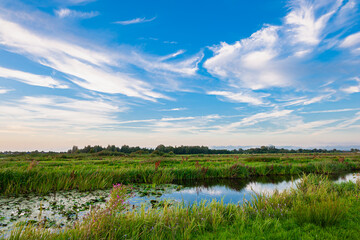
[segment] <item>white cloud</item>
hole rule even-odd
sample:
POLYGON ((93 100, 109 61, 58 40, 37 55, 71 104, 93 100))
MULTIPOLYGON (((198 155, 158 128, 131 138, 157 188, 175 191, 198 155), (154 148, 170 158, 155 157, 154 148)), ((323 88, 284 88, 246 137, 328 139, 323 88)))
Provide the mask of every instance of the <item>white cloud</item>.
POLYGON ((339 109, 323 110, 316 111, 300 112, 301 113, 307 114, 320 113, 333 113, 342 112, 355 111, 359 111, 360 109, 360 108, 349 108, 345 109, 339 109))
POLYGON ((358 84, 356 85, 351 86, 347 87, 343 87, 341 90, 344 92, 348 93, 349 94, 356 93, 360 92, 360 78, 357 77, 353 79, 356 81, 357 81, 358 84))
POLYGON ((277 134, 280 133, 286 133, 291 132, 300 134, 302 133, 309 132, 314 133, 323 129, 328 125, 336 122, 340 120, 322 120, 316 121, 304 122, 303 120, 299 120, 299 121, 293 123, 287 128, 279 131, 273 132, 277 134))
POLYGON ((12 91, 14 90, 10 89, 0 87, 0 94, 5 94, 11 91, 12 91))
POLYGON ((159 110, 161 111, 180 111, 187 110, 187 108, 180 107, 182 108, 178 108, 164 109, 159 110))
POLYGON ((336 11, 340 6, 340 1, 335 2, 324 14, 320 14, 320 16, 315 16, 319 13, 315 10, 322 10, 323 5, 322 1, 318 2, 315 1, 312 3, 306 0, 298 0, 292 2, 292 9, 289 14, 285 18, 285 23, 289 25, 287 31, 289 31, 291 40, 295 44, 300 43, 304 43, 310 45, 317 45, 322 39, 322 34, 329 20, 336 12, 336 11))
POLYGON ((120 93, 129 96, 154 101, 158 98, 166 98, 164 95, 154 92, 151 85, 128 74, 110 69, 117 66, 117 58, 114 54, 104 51, 91 50, 75 44, 41 35, 24 28, 17 24, 0 18, 0 45, 4 46, 11 51, 26 55, 30 58, 35 60, 41 64, 52 68, 60 72, 67 74, 69 79, 80 86, 90 90, 108 93, 120 93))
POLYGON ((126 125, 125 129, 132 128, 149 129, 153 132, 162 133, 166 134, 167 133, 190 133, 194 134, 195 133, 206 132, 213 127, 216 121, 231 116, 220 116, 216 114, 212 114, 214 115, 196 116, 170 117, 164 117, 156 119, 144 119, 125 121, 121 121, 117 124, 126 125))
POLYGON ((67 88, 69 87, 65 85, 49 76, 39 75, 29 73, 21 71, 6 68, 0 67, 0 77, 4 78, 13 79, 30 85, 46 87, 53 88, 67 88))
POLYGON ((282 117, 287 116, 293 112, 293 110, 275 110, 271 112, 266 112, 258 113, 249 117, 243 118, 241 121, 232 123, 230 125, 226 126, 227 129, 231 129, 241 127, 254 125, 260 122, 266 121, 271 119, 278 118, 282 117))
POLYGON ((174 58, 184 53, 185 51, 186 50, 181 50, 183 49, 179 50, 176 52, 160 58, 161 61, 163 61, 174 58))
POLYGON ((66 40, 66 34, 58 34, 54 37, 50 37, 46 32, 40 33, 25 27, 15 22, 0 17, 0 44, 5 50, 24 55, 34 61, 63 73, 70 80, 82 87, 94 91, 115 94, 119 93, 130 97, 134 97, 156 102, 158 98, 170 99, 170 98, 154 90, 157 87, 167 91, 177 90, 181 89, 181 83, 176 80, 180 77, 194 76, 198 69, 198 65, 204 55, 200 53, 192 57, 173 60, 173 58, 183 53, 182 49, 171 55, 162 57, 144 54, 127 46, 119 47, 116 49, 105 49, 98 46, 84 43, 88 41, 79 39, 76 43, 66 40), (138 71, 140 69, 145 71, 138 71))
MULTIPOLYGON (((354 128, 355 129, 359 128, 360 125, 356 125, 360 120, 360 112, 357 112, 353 117, 340 120, 337 120, 338 123, 334 126, 327 127, 325 128, 323 127, 313 134, 315 134, 319 135, 329 132, 333 132, 341 130, 352 129, 354 128)), ((333 122, 336 122, 336 120, 333 120, 333 122)), ((329 122, 332 120, 328 120, 329 122)))
POLYGON ((246 117, 242 118, 241 121, 233 122, 229 124, 225 124, 213 126, 214 127, 211 128, 215 130, 209 130, 213 133, 224 133, 228 132, 229 133, 238 132, 239 129, 243 132, 247 132, 249 131, 249 127, 257 124, 262 122, 271 121, 275 119, 276 119, 277 123, 280 119, 288 119, 293 111, 294 110, 279 110, 275 109, 275 110, 269 112, 265 112, 257 113, 253 115, 246 117))
POLYGON ((358 33, 355 33, 346 37, 340 45, 340 46, 345 48, 352 47, 358 45, 360 45, 360 32, 356 32, 358 33))
POLYGON ((278 54, 276 49, 274 47, 277 42, 279 37, 277 32, 279 28, 275 26, 267 26, 250 36, 250 38, 239 41, 231 45, 224 43, 217 47, 211 48, 214 52, 214 56, 206 60, 204 67, 213 75, 218 76, 224 79, 228 79, 231 86, 251 89, 256 90, 271 87, 282 87, 290 85, 286 71, 281 70, 285 67, 276 58, 278 54))
POLYGON ((360 112, 357 112, 353 118, 347 119, 335 127, 335 129, 339 129, 344 128, 352 127, 352 125, 359 121, 360 121, 360 112))
POLYGON ((344 88, 341 90, 347 93, 351 93, 349 94, 353 93, 357 93, 360 92, 360 84, 356 86, 352 86, 345 88, 344 88))
POLYGON ((248 103, 254 105, 261 105, 265 104, 262 98, 263 98, 269 95, 264 95, 256 96, 255 94, 251 93, 247 93, 239 92, 237 93, 225 91, 210 91, 206 94, 221 96, 228 100, 235 102, 244 103, 248 103))
MULTIPOLYGON (((341 43, 353 21, 356 21, 356 2, 352 0, 348 1, 320 1, 292 0, 289 4, 290 8, 281 25, 265 25, 259 30, 247 38, 239 40, 232 44, 223 42, 219 45, 210 48, 213 52, 213 56, 207 59, 203 65, 211 75, 218 77, 227 83, 229 87, 237 89, 242 92, 248 90, 272 90, 276 88, 282 91, 297 90, 313 92, 315 83, 320 86, 329 81, 329 71, 322 71, 326 65, 327 69, 332 62, 321 63, 322 60, 314 60, 319 54, 336 47, 341 43), (316 81, 314 79, 314 72, 317 72, 316 81)), ((331 99, 325 95, 305 100, 299 100, 297 104, 307 105, 331 99)), ((354 34, 343 41, 342 46, 352 45, 358 42, 358 35, 354 34)), ((333 64, 333 70, 340 66, 339 61, 333 64)), ((358 90, 353 87, 347 91, 358 90)), ((343 64, 347 67, 351 68, 350 64, 343 64)), ((336 79, 336 75, 331 77, 336 79)), ((360 46, 358 49, 360 54, 360 46)))
POLYGON ((332 94, 323 94, 325 95, 321 95, 314 97, 310 98, 304 97, 294 100, 292 100, 284 104, 282 104, 282 106, 286 106, 303 105, 308 105, 324 101, 325 100, 330 99, 330 98, 332 94))
POLYGON ((55 14, 60 18, 69 18, 67 17, 74 18, 83 18, 83 19, 96 17, 97 16, 99 15, 99 12, 94 11, 88 12, 84 12, 73 10, 66 8, 60 8, 62 9, 55 10, 55 14))
POLYGON ((143 18, 137 18, 129 20, 122 21, 118 21, 114 22, 115 24, 126 25, 135 24, 149 22, 153 21, 157 18, 155 17, 149 19, 143 18))
POLYGON ((41 131, 53 131, 53 129, 62 129, 70 132, 80 129, 95 129, 93 128, 103 129, 117 124, 116 114, 127 109, 119 103, 120 106, 116 106, 116 101, 111 102, 100 99, 87 100, 89 99, 77 99, 65 97, 53 96, 27 96, 18 100, 6 102, 0 106, 0 113, 1 111, 0 122, 2 126, 1 132, 5 131, 9 132, 21 129, 27 129, 34 132, 41 131))
POLYGON ((198 69, 198 64, 202 59, 204 55, 201 53, 195 55, 184 60, 175 60, 170 62, 166 61, 177 56, 183 53, 183 50, 179 50, 178 52, 162 57, 157 57, 146 55, 142 55, 133 51, 131 55, 126 56, 128 62, 132 64, 142 68, 150 72, 162 75, 163 74, 167 75, 173 73, 177 75, 180 74, 184 76, 191 76, 195 75, 198 69))

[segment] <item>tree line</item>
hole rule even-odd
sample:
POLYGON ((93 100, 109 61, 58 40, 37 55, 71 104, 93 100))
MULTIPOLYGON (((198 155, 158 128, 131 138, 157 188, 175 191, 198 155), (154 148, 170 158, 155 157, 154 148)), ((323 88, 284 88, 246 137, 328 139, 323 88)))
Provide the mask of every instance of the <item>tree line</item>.
MULTIPOLYGON (((103 147, 99 145, 92 146, 88 145, 81 149, 74 145, 73 148, 68 150, 68 153, 98 153, 102 152, 117 153, 122 153, 126 154, 135 153, 144 154, 157 153, 180 154, 250 154, 273 153, 322 153, 345 152, 340 150, 334 149, 330 150, 326 149, 316 149, 318 148, 310 149, 291 149, 277 148, 274 146, 263 146, 254 148, 244 149, 241 148, 232 150, 222 149, 212 149, 206 146, 166 146, 161 144, 154 148, 150 148, 132 147, 125 145, 118 147, 114 145, 108 145, 107 147, 103 147)), ((360 149, 351 149, 350 151, 354 152, 358 152, 360 149)))
MULTIPOLYGON (((166 146, 161 144, 154 148, 142 148, 138 146, 134 147, 131 147, 127 145, 124 145, 120 147, 113 145, 108 145, 107 147, 103 147, 99 145, 91 146, 89 145, 81 148, 74 146, 66 152, 70 154, 88 153, 92 153, 100 155, 116 155, 139 154, 148 154, 159 155, 168 154, 166 155, 181 154, 185 155, 188 154, 255 154, 278 153, 323 153, 346 152, 360 152, 360 150, 356 148, 352 148, 347 151, 343 150, 331 149, 303 149, 301 148, 297 149, 293 149, 277 148, 273 146, 264 146, 246 149, 242 149, 242 148, 230 150, 226 149, 212 149, 206 146, 166 146)), ((56 154, 56 152, 48 152, 40 151, 36 150, 27 152, 9 151, 0 152, 0 154, 56 154)))

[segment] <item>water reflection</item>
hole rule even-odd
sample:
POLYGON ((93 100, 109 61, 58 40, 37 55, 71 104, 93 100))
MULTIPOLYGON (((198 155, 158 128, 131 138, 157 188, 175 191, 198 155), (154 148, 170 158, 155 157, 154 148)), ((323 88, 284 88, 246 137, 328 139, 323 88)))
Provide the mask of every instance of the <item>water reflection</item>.
POLYGON ((360 173, 351 173, 353 174, 348 174, 344 175, 346 174, 337 177, 336 179, 331 179, 338 183, 351 181, 352 182, 356 182, 359 178, 360 180, 360 173))
MULTIPOLYGON (((298 177, 285 176, 279 177, 259 177, 246 180, 242 179, 210 179, 199 181, 183 181, 176 183, 185 187, 181 190, 163 194, 161 197, 155 198, 158 200, 174 200, 178 202, 183 202, 186 204, 203 201, 203 200, 210 201, 214 200, 218 201, 222 201, 226 204, 229 203, 242 203, 244 199, 249 200, 254 196, 254 193, 261 193, 272 194, 275 190, 280 192, 291 188, 295 188, 297 183, 301 180, 299 175, 298 177)), ((356 180, 360 178, 358 174, 347 174, 331 175, 327 177, 334 182, 344 182, 351 181, 356 182, 356 180)), ((133 205, 138 203, 155 199, 154 197, 135 197, 132 201, 133 205)))

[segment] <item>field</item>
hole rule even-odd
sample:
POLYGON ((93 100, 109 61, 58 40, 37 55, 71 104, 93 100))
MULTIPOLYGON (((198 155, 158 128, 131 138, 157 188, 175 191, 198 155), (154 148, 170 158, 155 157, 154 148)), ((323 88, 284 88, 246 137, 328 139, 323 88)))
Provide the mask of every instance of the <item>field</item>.
POLYGON ((75 223, 72 228, 67 228, 62 231, 53 231, 40 221, 35 224, 22 224, 6 237, 12 239, 358 239, 360 232, 360 182, 333 183, 326 176, 343 172, 356 172, 360 170, 360 153, 346 153, 287 154, 191 155, 180 155, 166 154, 162 157, 149 154, 132 154, 120 156, 101 156, 97 154, 82 154, 37 153, 12 155, 6 154, 0 155, 0 195, 6 197, 31 194, 43 195, 60 191, 76 189, 82 191, 105 189, 111 193, 105 208, 93 208, 83 221, 75 223), (240 204, 226 204, 222 202, 204 202, 187 205, 182 204, 164 203, 155 207, 134 209, 126 202, 134 193, 130 186, 136 183, 147 183, 150 189, 164 183, 178 183, 182 180, 225 179, 247 179, 257 176, 300 176, 302 180, 295 189, 278 192, 272 195, 260 194, 254 195, 253 200, 240 204))
POLYGON ((113 184, 118 183, 128 184, 133 183, 170 183, 175 180, 219 178, 248 178, 252 176, 289 175, 298 175, 302 173, 330 174, 339 172, 360 170, 360 153, 333 153, 311 154, 270 154, 216 155, 175 155, 155 156, 147 154, 141 155, 134 154, 123 156, 100 156, 96 154, 51 154, 33 153, 31 154, 7 155, 0 156, 0 194, 11 195, 31 193, 44 194, 64 190, 77 189, 81 191, 111 188, 113 184))

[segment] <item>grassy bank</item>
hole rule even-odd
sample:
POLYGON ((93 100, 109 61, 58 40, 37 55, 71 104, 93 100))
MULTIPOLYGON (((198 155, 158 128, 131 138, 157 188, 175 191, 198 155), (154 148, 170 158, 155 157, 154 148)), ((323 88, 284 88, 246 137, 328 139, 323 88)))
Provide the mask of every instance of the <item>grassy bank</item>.
POLYGON ((29 155, 10 156, 0 159, 0 194, 18 194, 34 192, 41 194, 63 190, 77 189, 81 191, 110 188, 115 183, 170 183, 176 180, 203 179, 212 178, 249 178, 255 176, 296 175, 303 173, 310 173, 329 174, 356 170, 360 170, 360 154, 319 154, 315 155, 303 154, 275 154, 253 155, 198 155, 162 157, 149 155, 127 156, 99 156, 88 154, 52 154, 33 156, 29 155))
POLYGON ((270 196, 259 195, 251 201, 241 205, 231 204, 225 205, 220 202, 202 203, 198 205, 184 206, 165 206, 159 209, 152 209, 136 211, 127 210, 124 202, 128 196, 122 187, 118 191, 113 190, 113 196, 105 209, 92 211, 82 223, 76 224, 73 228, 55 233, 39 227, 28 227, 13 232, 10 239, 357 239, 360 234, 360 183, 347 183, 337 184, 333 183, 323 176, 308 175, 304 177, 302 182, 298 184, 297 188, 270 196))

